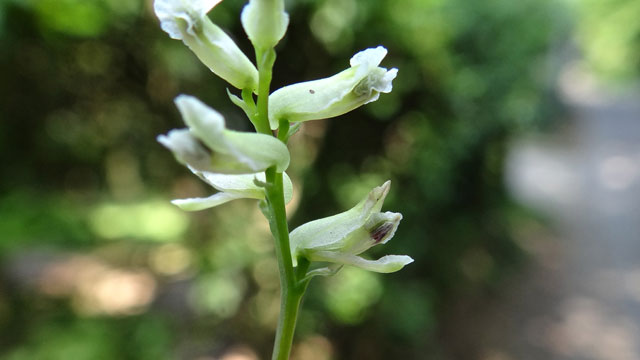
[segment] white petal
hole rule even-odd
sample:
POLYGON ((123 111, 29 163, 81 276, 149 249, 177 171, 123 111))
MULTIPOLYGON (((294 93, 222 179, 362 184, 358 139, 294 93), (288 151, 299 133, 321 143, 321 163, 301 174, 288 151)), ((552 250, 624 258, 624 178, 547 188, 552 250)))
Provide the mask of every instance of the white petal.
POLYGON ((387 212, 381 213, 380 211, 372 214, 365 225, 376 245, 379 244, 385 244, 394 236, 399 224, 403 217, 401 213, 387 212))
POLYGON ((373 68, 378 66, 387 54, 387 49, 382 46, 379 46, 375 48, 369 48, 361 51, 355 54, 350 60, 350 65, 354 67, 357 66, 362 66, 366 68, 373 68))
POLYGON ((184 165, 190 166, 200 171, 209 169, 210 163, 210 153, 193 137, 188 129, 175 129, 170 131, 167 135, 160 135, 157 137, 157 141, 167 148, 172 151, 177 160, 184 165))
MULTIPOLYGON (((247 198, 262 199, 266 198, 264 188, 256 184, 255 180, 264 183, 266 181, 264 172, 249 174, 222 174, 205 171, 199 171, 191 167, 190 170, 210 185, 219 191, 233 193, 247 198)), ((283 173, 283 188, 285 203, 286 205, 292 200, 293 194, 293 186, 290 177, 285 173, 283 173)))
POLYGON ((212 22, 206 15, 221 0, 155 0, 154 5, 154 10, 163 30, 169 34, 171 38, 183 41, 210 70, 237 88, 254 90, 257 86, 258 80, 258 72, 253 64, 226 33, 212 22))
POLYGON ((224 117, 218 112, 193 96, 181 94, 174 101, 182 116, 185 123, 193 133, 209 147, 214 150, 219 151, 221 135, 225 127, 224 117))
POLYGON ((370 232, 364 227, 372 213, 379 212, 390 187, 390 180, 382 185, 371 190, 356 206, 342 213, 308 222, 294 229, 290 234, 291 250, 294 257, 300 252, 308 250, 334 250, 346 247, 360 249, 364 251, 375 244, 371 242, 370 232), (361 246, 355 245, 361 242, 366 243, 361 246))
POLYGON ((181 40, 184 36, 181 29, 185 25, 179 23, 183 21, 186 25, 186 31, 193 35, 195 34, 193 28, 198 21, 204 17, 215 6, 222 0, 156 0, 154 3, 154 11, 161 23, 162 29, 169 34, 172 38, 181 40))
POLYGON ((264 173, 246 174, 221 174, 209 172, 202 172, 202 178, 209 184, 220 191, 237 192, 255 192, 260 194, 256 198, 260 199, 264 198, 264 189, 255 184, 254 180, 257 179, 260 181, 264 182, 264 173))
POLYGON ((213 171, 229 174, 246 174, 260 172, 274 165, 278 172, 283 172, 289 166, 290 156, 287 147, 278 139, 270 135, 254 133, 233 131, 226 129, 224 119, 222 115, 193 96, 181 95, 174 100, 185 122, 196 137, 214 151, 211 157, 211 166, 213 171))
POLYGON ((370 271, 382 273, 389 273, 399 271, 406 265, 414 261, 412 258, 406 255, 387 255, 377 260, 368 260, 355 255, 344 254, 339 252, 320 251, 312 253, 310 260, 315 261, 323 261, 355 266, 370 271))
POLYGON ((177 199, 170 201, 175 205, 186 211, 197 211, 206 209, 217 206, 236 199, 245 197, 241 195, 223 192, 220 192, 206 198, 197 198, 177 199))
POLYGON ((389 92, 392 88, 392 80, 396 77, 397 69, 388 70, 378 66, 387 53, 385 47, 380 46, 361 51, 353 56, 350 61, 351 67, 339 73, 327 78, 293 84, 280 88, 270 95, 269 117, 271 129, 277 128, 280 119, 285 119, 291 122, 296 122, 329 118, 341 115, 367 103, 377 100, 381 92, 389 92))

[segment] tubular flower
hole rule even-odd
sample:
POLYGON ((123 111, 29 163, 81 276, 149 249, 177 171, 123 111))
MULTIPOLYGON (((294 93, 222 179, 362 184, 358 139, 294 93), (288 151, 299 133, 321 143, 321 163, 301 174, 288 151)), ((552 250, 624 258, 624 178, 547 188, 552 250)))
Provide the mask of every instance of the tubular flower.
POLYGON ((312 221, 297 228, 290 233, 291 250, 295 267, 299 256, 312 261, 330 262, 340 265, 351 265, 375 272, 388 273, 397 271, 413 261, 411 257, 404 255, 388 255, 376 260, 367 260, 358 255, 375 245, 384 244, 392 238, 402 218, 401 213, 385 212, 380 212, 381 208, 390 186, 390 181, 386 181, 382 186, 374 188, 366 197, 350 210, 333 216, 312 221))
POLYGON ((259 49, 265 49, 274 47, 283 37, 286 31, 289 21, 289 16, 284 10, 284 0, 249 0, 249 3, 243 9, 241 16, 241 22, 249 38, 255 47, 259 49))
POLYGON ((162 29, 169 34, 171 38, 183 41, 211 71, 235 87, 241 89, 257 90, 258 78, 258 72, 253 64, 226 33, 211 21, 206 14, 222 0, 154 0, 154 11, 160 21, 162 29))
MULTIPOLYGON (((264 187, 257 185, 255 181, 266 182, 264 172, 252 174, 219 174, 208 172, 201 172, 194 169, 190 168, 192 172, 218 191, 216 194, 205 198, 198 198, 176 199, 171 202, 185 211, 197 211, 217 206, 236 199, 247 198, 261 200, 266 198, 264 187)), ((291 180, 285 173, 283 177, 283 185, 285 204, 292 200, 293 188, 291 180)))
POLYGON ((186 95, 180 95, 174 100, 188 129, 179 129, 170 131, 167 135, 160 135, 157 139, 160 143, 172 151, 179 162, 192 168, 196 171, 224 174, 251 174, 263 171, 270 167, 275 166, 277 172, 284 172, 289 165, 290 157, 287 147, 279 140, 269 135, 234 131, 226 129, 223 116, 194 97, 186 95))
POLYGON ((389 93, 392 89, 392 80, 396 77, 398 69, 394 68, 389 70, 378 66, 387 53, 386 48, 379 46, 375 48, 369 48, 354 55, 350 61, 350 68, 328 78, 293 84, 277 90, 269 98, 269 117, 271 129, 277 129, 280 120, 295 122, 329 118, 341 115, 367 103, 375 101, 379 98, 380 93, 389 93))

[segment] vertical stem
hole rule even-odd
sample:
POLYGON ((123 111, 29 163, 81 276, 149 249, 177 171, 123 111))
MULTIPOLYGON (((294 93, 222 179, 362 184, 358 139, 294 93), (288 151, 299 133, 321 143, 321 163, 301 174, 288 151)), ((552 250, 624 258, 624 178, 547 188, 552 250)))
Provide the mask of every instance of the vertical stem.
POLYGON ((272 360, 288 360, 292 345, 298 313, 303 293, 298 291, 290 291, 285 293, 283 287, 283 293, 281 297, 281 306, 277 332, 272 356, 272 360))
POLYGON ((273 65, 275 61, 276 55, 275 50, 271 48, 266 50, 256 49, 256 57, 258 65, 259 76, 257 108, 257 116, 256 127, 259 133, 272 134, 268 117, 268 102, 273 65))
POLYGON ((293 266, 289 241, 289 236, 283 192, 283 177, 282 173, 276 173, 273 168, 267 171, 267 182, 271 185, 267 190, 267 195, 271 211, 274 217, 276 230, 272 231, 276 237, 276 255, 278 262, 281 290, 281 306, 272 360, 287 360, 291 349, 296 322, 299 308, 304 289, 298 286, 296 277, 293 266))
MULTIPOLYGON (((292 345, 297 318, 301 300, 306 287, 298 286, 297 278, 294 271, 290 248, 288 227, 284 200, 283 181, 283 174, 275 171, 275 168, 270 168, 265 173, 267 182, 266 193, 271 217, 270 221, 271 229, 276 241, 276 255, 278 262, 279 275, 281 288, 281 305, 272 360, 288 360, 292 345)), ((273 135, 269 122, 268 113, 268 100, 270 84, 272 77, 272 69, 276 56, 274 49, 256 49, 256 56, 258 65, 259 77, 257 107, 257 113, 255 125, 258 132, 273 135)), ((289 129, 284 129, 284 136, 289 129)))

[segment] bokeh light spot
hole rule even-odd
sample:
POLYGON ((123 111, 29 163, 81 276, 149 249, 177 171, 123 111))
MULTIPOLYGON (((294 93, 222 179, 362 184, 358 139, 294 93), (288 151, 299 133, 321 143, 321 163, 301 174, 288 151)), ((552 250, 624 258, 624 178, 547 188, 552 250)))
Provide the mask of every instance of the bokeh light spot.
POLYGON ((145 240, 160 241, 168 241, 177 240, 184 232, 188 225, 188 218, 184 213, 166 201, 160 200, 150 200, 145 202, 129 204, 104 203, 98 206, 89 214, 89 223, 92 229, 98 236, 108 239, 116 239, 128 237, 145 240))

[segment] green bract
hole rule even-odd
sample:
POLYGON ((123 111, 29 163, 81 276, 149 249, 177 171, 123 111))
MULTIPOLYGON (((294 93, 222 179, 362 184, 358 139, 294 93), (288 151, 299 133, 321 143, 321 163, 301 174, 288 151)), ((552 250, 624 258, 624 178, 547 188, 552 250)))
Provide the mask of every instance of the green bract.
POLYGON ((404 255, 388 255, 374 261, 365 259, 357 255, 373 246, 386 243, 393 237, 402 217, 401 213, 385 212, 380 212, 381 208, 390 186, 390 181, 386 181, 382 186, 374 188, 363 200, 350 210, 333 216, 312 221, 302 225, 294 230, 290 234, 292 257, 295 267, 298 257, 304 257, 311 261, 331 262, 341 265, 353 265, 371 271, 386 273, 397 271, 413 261, 411 257, 404 255))
POLYGON ((174 100, 188 129, 171 130, 167 135, 158 135, 158 141, 173 152, 178 161, 196 170, 224 174, 251 174, 263 171, 274 166, 278 172, 284 172, 289 165, 290 157, 287 147, 279 140, 269 135, 234 131, 226 129, 223 116, 194 97, 186 95, 180 95, 174 100))
MULTIPOLYGON (((217 206, 235 199, 246 198, 256 199, 260 200, 265 199, 265 188, 256 184, 256 180, 262 183, 266 181, 264 173, 229 175, 231 174, 219 174, 208 172, 201 172, 191 168, 193 172, 219 192, 206 198, 199 198, 177 199, 171 202, 186 211, 196 211, 206 209, 217 206)), ((283 179, 285 203, 291 202, 293 193, 293 188, 291 180, 285 173, 283 179)))
POLYGON ((270 95, 269 100, 269 117, 271 129, 277 129, 280 120, 287 120, 293 122, 330 118, 341 115, 367 103, 377 100, 381 92, 388 93, 392 90, 392 80, 397 76, 397 69, 393 68, 389 70, 378 66, 386 55, 388 50, 379 45, 377 48, 370 48, 357 53, 350 60, 351 67, 329 78, 299 83, 283 87, 270 95))
POLYGON ((251 0, 243 9, 241 17, 242 24, 248 36, 255 48, 264 50, 275 46, 283 37, 286 31, 289 21, 288 15, 284 10, 284 0, 251 0))
POLYGON ((154 11, 161 23, 162 29, 174 39, 182 40, 211 71, 237 88, 255 90, 258 83, 258 72, 253 64, 226 33, 216 25, 210 21, 206 14, 222 0, 154 0, 154 11))

